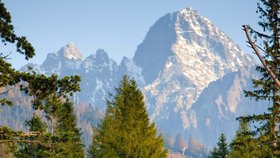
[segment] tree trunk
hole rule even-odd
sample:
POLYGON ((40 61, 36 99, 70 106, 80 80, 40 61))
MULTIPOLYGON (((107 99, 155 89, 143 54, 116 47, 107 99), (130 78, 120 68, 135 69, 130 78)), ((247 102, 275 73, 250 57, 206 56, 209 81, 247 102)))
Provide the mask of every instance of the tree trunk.
POLYGON ((274 83, 273 101, 273 108, 272 106, 273 110, 272 108, 273 115, 272 113, 273 117, 273 128, 272 126, 273 130, 273 141, 272 145, 274 149, 275 148, 277 147, 278 128, 277 130, 278 116, 278 104, 276 99, 278 91, 277 89, 277 85, 278 84, 274 83))

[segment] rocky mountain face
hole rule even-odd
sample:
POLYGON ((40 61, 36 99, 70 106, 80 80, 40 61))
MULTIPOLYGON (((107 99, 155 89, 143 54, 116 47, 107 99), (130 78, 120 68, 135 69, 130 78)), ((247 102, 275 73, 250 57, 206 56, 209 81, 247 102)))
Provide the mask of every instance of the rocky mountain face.
MULTIPOLYGON (((232 138, 239 123, 234 119, 240 115, 263 111, 263 107, 256 107, 255 102, 245 98, 242 91, 251 88, 251 79, 257 75, 253 70, 256 63, 252 57, 246 54, 223 32, 206 18, 201 16, 193 9, 188 8, 177 12, 163 16, 151 27, 142 43, 138 46, 133 59, 124 57, 119 66, 114 60, 110 59, 108 55, 105 51, 100 49, 84 59, 75 44, 71 43, 61 49, 56 53, 50 53, 42 65, 28 64, 20 70, 26 71, 28 66, 32 66, 35 71, 49 75, 55 73, 62 77, 66 75, 80 75, 82 80, 81 85, 81 92, 77 93, 73 99, 76 104, 76 111, 84 111, 84 104, 90 105, 94 108, 104 112, 106 107, 105 103, 105 99, 108 95, 118 84, 123 75, 126 74, 134 78, 144 93, 150 117, 156 124, 159 129, 164 135, 168 135, 174 138, 178 133, 185 139, 194 139, 198 140, 209 147, 213 147, 217 141, 219 135, 222 132, 232 138)), ((87 127, 91 122, 85 118, 81 120, 87 120, 87 124, 82 121, 80 123, 87 127)))
POLYGON ((143 88, 146 98, 150 113, 150 117, 156 122, 158 127, 163 131, 172 135, 180 133, 187 139, 191 136, 193 136, 209 146, 213 146, 221 132, 224 132, 232 138, 235 130, 227 130, 229 125, 231 129, 236 129, 238 124, 235 120, 235 118, 245 113, 246 105, 251 100, 243 97, 243 89, 248 89, 251 78, 256 74, 252 72, 253 66, 256 63, 252 57, 246 54, 224 33, 207 19, 199 15, 195 10, 189 9, 184 10, 171 14, 167 14, 156 22, 151 28, 144 40, 138 47, 133 59, 137 66, 141 67, 146 84, 143 88), (206 127, 213 130, 213 137, 209 137, 204 128, 205 120, 200 120, 208 116, 207 122, 211 121, 211 125, 206 127), (234 80, 236 73, 248 74, 239 76, 237 81, 234 80), (227 106, 229 110, 221 110, 222 105, 227 106), (217 125, 223 126, 223 128, 216 128, 217 125), (208 88, 212 86, 217 89, 208 88), (213 99, 208 97, 213 95, 213 99), (215 104, 216 99, 219 104, 215 104), (213 111, 213 113, 208 113, 208 111, 213 111), (227 116, 222 117, 218 115, 227 116), (235 110, 241 108, 241 110, 235 110))
POLYGON ((223 77, 210 83, 201 93, 197 99, 188 110, 181 109, 174 107, 170 106, 158 116, 156 121, 159 128, 173 136, 179 133, 183 135, 186 140, 194 138, 199 142, 211 148, 217 141, 221 133, 225 133, 229 141, 234 137, 239 124, 235 119, 241 116, 262 113, 263 113, 269 104, 266 102, 256 102, 244 96, 243 90, 252 90, 252 78, 258 77, 256 71, 250 67, 243 67, 239 71, 228 73, 223 77), (170 107, 174 108, 170 110, 170 107))
POLYGON ((178 98, 177 101, 184 100, 186 107, 188 110, 197 99, 202 90, 211 82, 221 78, 228 73, 237 71, 245 65, 250 66, 254 65, 255 61, 251 57, 247 55, 228 37, 209 21, 205 18, 200 16, 193 9, 186 9, 179 12, 167 15, 162 18, 151 28, 142 44, 140 44, 133 59, 137 65, 143 69, 142 73, 148 85, 144 89, 149 92, 160 90, 161 94, 153 94, 153 96, 172 95, 169 93, 181 93, 180 98, 177 94, 178 98), (168 49, 163 49, 170 51, 167 53, 161 50, 162 46, 166 42, 164 37, 160 37, 150 43, 150 37, 154 34, 161 35, 161 32, 171 32, 174 40, 169 43, 168 49), (167 22, 173 26, 164 30, 154 29, 157 25, 161 26, 167 22), (162 89, 158 86, 165 87, 174 87, 173 92, 162 89), (146 78, 145 74, 153 74, 152 83, 151 81, 150 76, 146 78), (150 48, 150 46, 155 48, 150 51, 144 48, 150 48), (158 64, 160 66, 153 66, 154 63, 158 64), (152 64, 149 66, 146 64, 152 64), (188 87, 187 89, 182 87, 188 87), (161 92, 167 92, 168 94, 161 92))
POLYGON ((216 81, 210 83, 208 87, 204 89, 199 98, 197 102, 195 102, 190 110, 186 112, 183 120, 186 124, 185 130, 188 134, 187 135, 192 136, 199 139, 199 141, 208 146, 213 146, 212 142, 218 138, 222 132, 227 135, 227 139, 231 140, 234 136, 239 124, 235 119, 241 116, 248 115, 259 114, 264 112, 270 103, 262 101, 256 102, 244 96, 243 90, 252 90, 252 78, 256 78, 259 74, 255 71, 247 67, 243 67, 239 71, 227 74, 222 78, 216 81))

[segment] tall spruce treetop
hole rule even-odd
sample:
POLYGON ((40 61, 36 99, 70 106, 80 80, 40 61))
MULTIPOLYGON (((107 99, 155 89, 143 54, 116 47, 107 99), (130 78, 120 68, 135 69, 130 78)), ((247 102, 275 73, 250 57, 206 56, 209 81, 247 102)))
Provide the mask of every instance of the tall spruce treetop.
POLYGON ((161 158, 167 156, 167 151, 164 147, 164 141, 161 135, 157 135, 156 127, 154 123, 151 124, 147 113, 143 95, 137 87, 135 80, 131 79, 125 75, 120 85, 116 90, 116 93, 113 99, 107 101, 107 108, 105 117, 96 133, 93 137, 93 142, 89 149, 89 157, 96 157, 135 158, 148 158, 161 158))
MULTIPOLYGON (((276 151, 278 141, 278 133, 279 113, 280 101, 279 88, 276 83, 265 68, 260 66, 257 66, 256 70, 260 72, 261 76, 259 79, 254 79, 253 82, 255 90, 251 91, 245 91, 245 95, 249 97, 254 98, 257 100, 267 100, 272 101, 272 106, 268 108, 268 112, 260 115, 256 115, 245 117, 240 118, 247 121, 258 121, 262 122, 262 126, 256 129, 256 133, 261 135, 260 139, 263 143, 270 144, 276 151)), ((262 27, 262 31, 257 31, 251 28, 250 29, 251 34, 255 35, 256 41, 259 41, 260 46, 257 46, 262 49, 264 53, 264 59, 268 66, 276 76, 279 80, 280 76, 280 51, 279 41, 280 21, 279 17, 280 7, 280 0, 260 0, 261 3, 258 3, 258 8, 257 13, 261 14, 259 15, 260 21, 257 23, 262 27)))
POLYGON ((80 130, 77 126, 76 117, 74 113, 74 108, 72 103, 67 98, 66 102, 60 105, 57 110, 57 121, 55 129, 56 129, 54 134, 57 140, 54 141, 54 149, 55 153, 53 157, 62 157, 73 158, 84 157, 84 153, 83 146, 81 139, 81 134, 80 130))
POLYGON ((210 152, 210 158, 226 158, 228 153, 228 147, 226 142, 226 138, 224 134, 222 133, 219 138, 219 140, 217 144, 217 147, 214 147, 213 151, 210 152))

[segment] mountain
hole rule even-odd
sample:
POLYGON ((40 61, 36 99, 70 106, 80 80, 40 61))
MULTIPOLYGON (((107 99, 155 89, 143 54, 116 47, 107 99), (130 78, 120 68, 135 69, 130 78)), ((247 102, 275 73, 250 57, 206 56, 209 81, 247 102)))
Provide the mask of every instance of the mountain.
MULTIPOLYGON (((188 8, 177 12, 167 14, 160 18, 149 30, 142 43, 138 46, 134 56, 132 59, 124 57, 119 65, 111 59, 105 51, 100 49, 84 59, 75 43, 70 43, 55 53, 49 53, 46 59, 41 65, 29 64, 20 69, 23 71, 28 71, 27 67, 32 66, 35 71, 48 75, 55 73, 62 77, 66 75, 80 75, 82 80, 81 85, 81 92, 77 93, 73 98, 77 114, 81 127, 85 128, 86 138, 88 143, 90 132, 90 126, 97 123, 106 107, 105 102, 108 93, 113 91, 124 74, 131 76, 136 80, 145 97, 150 117, 156 124, 159 130, 166 136, 174 137, 179 134, 186 140, 192 140, 188 142, 196 142, 196 140, 212 148, 216 143, 219 135, 222 131, 232 138, 237 127, 238 123, 235 118, 242 115, 262 111, 264 107, 254 108, 252 109, 251 105, 256 103, 243 96, 243 89, 250 89, 251 85, 251 79, 258 75, 253 69, 256 64, 255 60, 244 52, 223 32, 206 18, 199 15, 194 9, 188 8), (89 111, 94 111, 99 116, 91 119, 89 111)), ((198 146, 193 145, 189 152, 193 153, 194 148, 204 150, 200 143, 191 143, 198 146)))
POLYGON ((77 93, 74 99, 78 102, 86 102, 90 103, 93 107, 97 108, 104 112, 105 108, 105 96, 107 96, 109 91, 112 91, 114 83, 116 82, 115 76, 118 69, 116 62, 109 58, 108 54, 103 50, 99 49, 94 53, 83 59, 81 54, 77 46, 73 43, 69 43, 64 47, 60 49, 57 53, 50 53, 47 57, 43 64, 39 66, 33 64, 29 64, 20 69, 23 71, 27 71, 29 66, 33 67, 35 71, 49 75, 54 73, 59 75, 59 77, 63 77, 67 75, 74 75, 76 74, 81 76, 82 81, 80 85, 82 90, 82 93, 77 93))
MULTIPOLYGON (((161 130, 174 136, 179 132, 187 139, 192 135, 201 138, 208 135, 203 128, 199 128, 201 124, 205 124, 205 122, 198 122, 205 114, 205 112, 201 112, 201 108, 207 109, 211 107, 208 100, 202 96, 223 95, 231 89, 238 89, 239 97, 243 96, 242 89, 249 88, 245 86, 237 87, 232 81, 235 73, 250 72, 256 63, 254 59, 245 53, 224 33, 207 19, 201 16, 193 9, 188 8, 177 12, 166 15, 159 19, 150 29, 143 42, 139 45, 137 50, 133 59, 137 66, 142 67, 142 73, 147 84, 143 88, 148 105, 151 118, 155 121, 161 130), (216 91, 210 90, 205 92, 210 84, 218 84, 213 87, 223 87, 216 91), (229 75, 231 80, 220 82, 218 81, 229 75), (200 135, 196 134, 199 129, 202 134, 200 135), (233 87, 227 86, 224 85, 233 85, 233 87)), ((226 104, 232 105, 231 117, 225 118, 220 118, 216 117, 219 109, 212 110, 217 113, 208 114, 214 117, 212 121, 218 124, 220 119, 225 122, 224 125, 226 129, 229 125, 234 125, 232 129, 236 129, 237 124, 235 118, 240 114, 233 110, 234 108, 246 106, 244 103, 249 99, 243 97, 239 100, 231 99, 226 104), (235 124, 226 124, 230 121, 235 124)), ((211 147, 216 140, 223 129, 215 130, 216 126, 212 125, 211 127, 215 133, 212 139, 198 139, 207 144, 211 147)), ((246 80, 249 84, 252 76, 248 77, 243 76, 242 80, 246 80)), ((224 132, 232 137, 234 132, 230 133, 224 130, 224 132)))
POLYGON ((142 73, 147 84, 149 84, 156 80, 159 74, 163 74, 165 69, 170 69, 171 64, 178 65, 178 70, 187 74, 183 74, 202 88, 208 85, 208 82, 222 77, 225 73, 229 72, 236 71, 245 64, 251 65, 255 64, 254 60, 243 52, 229 37, 207 19, 201 16, 194 10, 189 8, 177 12, 165 15, 161 18, 151 27, 142 43, 138 47, 133 58, 137 66, 141 67, 143 69, 142 73), (194 73, 191 69, 198 70, 196 69, 204 70, 198 73, 194 73), (202 78, 206 76, 209 78, 202 78))
POLYGON ((143 42, 139 45, 137 50, 133 59, 137 66, 141 67, 143 76, 148 84, 144 87, 144 91, 149 101, 148 101, 151 111, 151 117, 155 120, 161 119, 167 111, 173 110, 177 113, 181 113, 190 109, 197 100, 203 89, 207 87, 210 82, 220 79, 226 74, 237 71, 244 66, 251 66, 257 64, 252 57, 246 54, 228 37, 207 19, 201 16, 193 9, 188 8, 181 11, 166 15, 159 19, 150 29, 143 42))

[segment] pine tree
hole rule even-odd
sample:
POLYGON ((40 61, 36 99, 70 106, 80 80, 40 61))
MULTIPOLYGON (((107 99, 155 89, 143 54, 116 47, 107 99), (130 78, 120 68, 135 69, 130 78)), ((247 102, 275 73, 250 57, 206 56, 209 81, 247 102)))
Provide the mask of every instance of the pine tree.
MULTIPOLYGON (((253 80, 254 88, 258 89, 251 91, 244 91, 247 97, 255 98, 257 100, 267 100, 272 101, 272 105, 268 108, 268 112, 258 115, 249 116, 241 117, 240 119, 253 122, 258 121, 261 125, 257 127, 256 132, 262 144, 269 145, 274 149, 274 154, 279 156, 280 154, 279 145, 277 145, 279 142, 278 128, 279 120, 279 114, 280 101, 279 88, 275 79, 274 80, 268 70, 263 67, 257 66, 256 70, 260 72, 261 78, 253 80)), ((255 31, 254 29, 250 28, 251 33, 255 35, 255 40, 261 40, 263 48, 259 46, 264 52, 264 60, 266 64, 271 70, 273 74, 275 74, 276 78, 280 78, 280 55, 279 57, 280 49, 279 35, 280 27, 279 13, 280 11, 280 0, 260 0, 261 4, 258 2, 258 8, 257 13, 260 13, 259 19, 261 20, 257 23, 262 27, 263 31, 261 32, 255 31)))
POLYGON ((239 129, 236 133, 236 135, 234 139, 230 145, 229 157, 232 158, 248 158, 267 157, 273 157, 271 148, 267 145, 263 144, 260 144, 258 140, 253 137, 253 133, 249 130, 248 123, 244 121, 240 121, 240 125, 239 129))
POLYGON ((63 104, 60 100, 54 99, 52 102, 48 101, 47 105, 48 109, 46 114, 49 115, 54 116, 56 121, 51 130, 53 132, 47 132, 46 128, 47 128, 46 124, 41 120, 39 116, 34 115, 32 119, 26 123, 30 130, 30 132, 38 132, 40 135, 35 135, 26 139, 31 141, 29 143, 18 143, 20 149, 14 154, 18 157, 32 157, 41 158, 39 157, 46 158, 44 157, 57 158, 65 157, 69 158, 84 157, 83 145, 81 140, 81 136, 80 129, 77 128, 76 117, 74 114, 74 108, 72 103, 67 99, 63 104), (39 143, 34 143, 34 141, 41 142, 39 143), (56 114, 50 114, 54 112, 56 114), (56 130, 52 130, 53 127, 56 130))
POLYGON ((217 144, 217 147, 214 147, 213 151, 210 152, 210 158, 226 158, 228 154, 228 147, 226 142, 226 138, 224 134, 222 133, 217 144))
POLYGON ((57 121, 55 129, 55 134, 58 139, 54 146, 57 158, 58 157, 62 157, 73 158, 84 157, 84 153, 83 146, 81 139, 81 133, 79 128, 77 128, 76 116, 74 114, 74 108, 72 103, 67 99, 65 103, 63 104, 58 109, 57 121))
POLYGON ((93 137, 92 145, 90 146, 89 151, 88 157, 103 157, 107 158, 111 157, 118 158, 137 158, 159 158, 167 156, 167 151, 164 147, 164 141, 161 135, 157 135, 155 124, 150 122, 146 109, 143 96, 141 92, 137 87, 135 80, 131 80, 125 75, 120 86, 116 89, 116 93, 112 100, 107 101, 107 106, 105 118, 93 137))
POLYGON ((47 127, 46 123, 43 122, 40 117, 34 114, 30 121, 29 119, 26 123, 27 128, 28 127, 30 132, 39 132, 40 134, 39 136, 37 135, 32 136, 25 139, 30 141, 30 143, 25 143, 27 142, 22 143, 18 143, 19 149, 19 150, 15 152, 15 156, 19 158, 23 158, 21 157, 28 158, 44 158, 51 157, 50 151, 50 147, 46 147, 46 145, 44 145, 37 143, 33 143, 33 141, 42 142, 46 143, 46 144, 50 143, 50 139, 47 136, 47 130, 46 132, 47 127))

